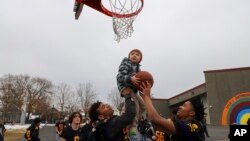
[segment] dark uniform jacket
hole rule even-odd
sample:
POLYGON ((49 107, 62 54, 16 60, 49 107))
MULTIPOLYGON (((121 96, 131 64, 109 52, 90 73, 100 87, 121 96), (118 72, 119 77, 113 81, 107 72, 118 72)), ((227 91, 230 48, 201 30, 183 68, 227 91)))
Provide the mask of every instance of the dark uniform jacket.
MULTIPOLYGON (((101 122, 97 123, 96 131, 92 132, 91 136, 90 134, 91 141, 125 141, 126 139, 123 129, 127 127, 128 125, 132 123, 134 118, 136 114, 134 101, 132 101, 130 96, 126 95, 125 98, 126 98, 125 103, 125 112, 123 115, 119 116, 114 116, 109 119, 105 122, 99 121, 101 122)), ((90 141, 89 139, 88 141, 90 141)))
POLYGON ((171 137, 171 141, 205 141, 204 131, 200 122, 196 120, 192 119, 194 120, 178 120, 174 122, 174 123, 176 130, 176 134, 172 135, 171 137))
POLYGON ((39 134, 39 129, 40 129, 39 125, 35 124, 30 124, 32 125, 28 128, 27 129, 26 134, 25 132, 25 137, 27 140, 28 141, 40 141, 39 134))

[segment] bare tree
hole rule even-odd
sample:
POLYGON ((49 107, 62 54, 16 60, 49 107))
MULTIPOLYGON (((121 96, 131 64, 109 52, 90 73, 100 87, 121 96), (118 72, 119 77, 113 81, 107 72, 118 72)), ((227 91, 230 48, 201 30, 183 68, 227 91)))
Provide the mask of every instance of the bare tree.
POLYGON ((21 111, 23 105, 27 104, 27 109, 28 115, 26 119, 26 121, 27 121, 31 112, 35 112, 36 108, 39 107, 39 100, 41 100, 48 99, 50 95, 52 95, 51 89, 53 84, 49 81, 45 79, 41 78, 31 78, 30 76, 26 75, 14 75, 8 74, 10 75, 5 75, 1 80, 1 96, 0 98, 5 109, 6 110, 13 110, 13 107, 12 109, 8 109, 8 105, 10 104, 15 105, 15 107, 21 111), (25 97, 27 99, 26 104, 24 101, 25 97))
POLYGON ((27 109, 23 109, 22 106, 27 103, 24 100, 26 96, 26 92, 25 94, 26 89, 26 85, 28 81, 31 78, 27 75, 17 75, 7 74, 9 75, 4 75, 1 79, 1 84, 0 89, 1 94, 0 98, 2 103, 3 109, 2 109, 4 114, 3 115, 3 119, 5 120, 7 119, 19 121, 19 117, 21 112, 27 109))
POLYGON ((41 117, 46 114, 49 109, 50 111, 51 106, 50 108, 51 103, 51 99, 47 97, 43 97, 42 99, 38 101, 37 105, 35 106, 34 107, 35 112, 41 116, 41 117))
POLYGON ((76 111, 80 111, 80 109, 78 105, 78 100, 79 102, 77 94, 74 92, 73 91, 70 95, 70 98, 68 99, 67 100, 65 107, 66 114, 69 114, 76 111))
POLYGON ((0 99, 2 103, 3 107, 5 107, 11 104, 14 105, 17 109, 21 109, 21 107, 23 103, 23 96, 24 98, 23 88, 17 83, 18 81, 17 76, 16 76, 9 74, 10 75, 5 75, 0 81, 1 81, 0 86, 0 93, 1 91, 0 99))
POLYGON ((72 97, 72 93, 73 93, 70 86, 68 84, 64 83, 60 83, 56 88, 56 97, 55 95, 56 99, 54 100, 58 101, 58 102, 60 109, 61 114, 65 113, 64 112, 64 108, 69 105, 66 104, 68 104, 72 97))
POLYGON ((124 103, 124 97, 123 99, 120 95, 120 93, 117 88, 113 88, 109 94, 108 93, 108 98, 114 107, 118 109, 120 111, 124 103))
POLYGON ((77 88, 77 94, 79 98, 81 107, 83 110, 86 116, 88 112, 88 109, 95 100, 96 100, 97 94, 93 87, 92 83, 89 82, 85 84, 79 84, 77 88))
POLYGON ((36 112, 35 110, 39 105, 39 101, 41 100, 48 99, 48 97, 52 96, 53 92, 52 88, 53 88, 52 82, 46 79, 37 77, 38 78, 33 78, 28 82, 26 90, 28 95, 28 103, 27 112, 28 114, 27 121, 31 112, 36 112))

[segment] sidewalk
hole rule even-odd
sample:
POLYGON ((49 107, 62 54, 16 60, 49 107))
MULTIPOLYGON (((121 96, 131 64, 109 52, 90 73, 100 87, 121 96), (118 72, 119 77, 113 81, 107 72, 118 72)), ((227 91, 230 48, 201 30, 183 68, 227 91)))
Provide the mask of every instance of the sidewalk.
POLYGON ((228 136, 229 131, 229 127, 225 126, 211 126, 209 125, 207 126, 208 132, 210 136, 209 138, 206 138, 206 141, 229 141, 228 136))

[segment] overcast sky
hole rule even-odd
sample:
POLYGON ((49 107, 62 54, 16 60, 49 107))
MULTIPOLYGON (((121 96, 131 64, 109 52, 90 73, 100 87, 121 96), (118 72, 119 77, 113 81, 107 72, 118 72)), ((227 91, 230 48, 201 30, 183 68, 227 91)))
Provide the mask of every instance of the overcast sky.
POLYGON ((95 10, 85 6, 78 21, 74 19, 73 6, 75 0, 0 0, 0 77, 8 73, 15 74, 27 74, 33 77, 41 77, 49 80, 56 84, 64 82, 74 87, 79 83, 91 82, 99 94, 101 100, 106 100, 108 94, 116 85, 116 77, 119 65, 122 59, 127 56, 130 50, 136 48, 140 49, 143 53, 143 59, 141 63, 141 69, 149 71, 153 74, 155 82, 152 91, 157 98, 169 98, 173 96, 198 85, 205 82, 203 71, 208 70, 244 67, 250 66, 250 0, 144 0, 144 7, 134 23, 134 33, 131 37, 118 43, 114 40, 114 33, 112 27, 112 19, 95 10))

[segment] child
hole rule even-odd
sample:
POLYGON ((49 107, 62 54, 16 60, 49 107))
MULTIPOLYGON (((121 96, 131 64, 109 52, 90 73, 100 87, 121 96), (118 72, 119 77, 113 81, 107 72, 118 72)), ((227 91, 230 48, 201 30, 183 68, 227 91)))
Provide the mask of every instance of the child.
POLYGON ((125 57, 122 61, 119 67, 119 69, 117 77, 117 81, 118 89, 121 95, 122 96, 127 94, 130 93, 135 103, 136 107, 136 116, 133 124, 134 128, 137 124, 138 120, 143 111, 145 111, 144 102, 139 94, 137 89, 133 84, 136 84, 141 81, 135 75, 135 74, 140 71, 140 63, 142 59, 142 55, 141 51, 137 49, 133 49, 133 50, 129 52, 128 58, 125 57))
POLYGON ((121 96, 125 93, 129 93, 132 92, 135 94, 139 91, 134 87, 133 83, 137 83, 139 82, 139 78, 136 78, 134 75, 138 72, 140 71, 140 63, 142 59, 142 54, 140 50, 136 49, 135 49, 131 51, 130 52, 127 59, 126 56, 121 63, 119 67, 119 71, 117 77, 117 82, 118 88, 120 92, 121 96))

